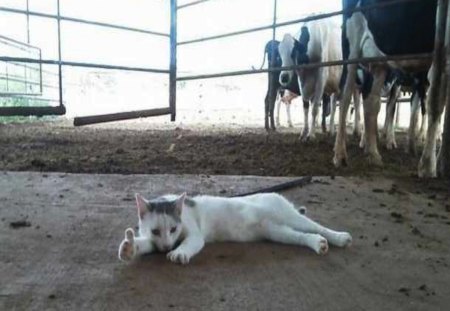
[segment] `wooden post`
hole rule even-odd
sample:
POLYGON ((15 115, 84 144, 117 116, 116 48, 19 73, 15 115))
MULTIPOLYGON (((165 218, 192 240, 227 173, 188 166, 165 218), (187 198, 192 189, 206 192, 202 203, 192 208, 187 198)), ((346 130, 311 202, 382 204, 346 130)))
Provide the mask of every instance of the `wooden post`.
POLYGON ((177 77, 177 0, 170 0, 170 63, 169 86, 169 104, 171 115, 171 120, 172 122, 176 120, 176 99, 177 77))
POLYGON ((444 57, 446 57, 446 62, 445 71, 443 75, 444 79, 443 83, 447 85, 443 85, 441 89, 445 94, 441 95, 441 99, 445 101, 445 107, 444 129, 441 148, 439 153, 438 164, 438 173, 441 177, 450 178, 450 28, 450 5, 448 5, 447 12, 447 21, 445 43, 445 47, 446 53, 444 57))

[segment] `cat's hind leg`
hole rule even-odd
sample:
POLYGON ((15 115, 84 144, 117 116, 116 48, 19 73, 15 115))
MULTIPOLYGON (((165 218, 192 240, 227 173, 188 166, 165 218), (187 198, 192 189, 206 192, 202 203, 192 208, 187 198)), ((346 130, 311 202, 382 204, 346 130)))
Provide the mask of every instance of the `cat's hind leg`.
POLYGON ((263 225, 263 236, 268 240, 285 244, 298 245, 302 246, 306 246, 314 250, 318 254, 323 255, 327 253, 328 249, 328 244, 326 239, 322 236, 318 234, 309 233, 305 233, 294 230, 287 226, 275 224, 271 222, 265 222, 263 225))
POLYGON ((286 224, 292 228, 292 229, 307 233, 314 233, 319 234, 326 238, 330 244, 340 247, 346 247, 351 245, 352 239, 351 235, 347 232, 341 232, 332 230, 323 226, 303 215, 297 213, 291 216, 286 220, 286 224))
POLYGON ((120 243, 118 255, 120 260, 127 262, 132 260, 138 256, 143 254, 153 252, 153 246, 149 238, 141 237, 136 237, 133 228, 128 228, 125 232, 125 239, 120 243))

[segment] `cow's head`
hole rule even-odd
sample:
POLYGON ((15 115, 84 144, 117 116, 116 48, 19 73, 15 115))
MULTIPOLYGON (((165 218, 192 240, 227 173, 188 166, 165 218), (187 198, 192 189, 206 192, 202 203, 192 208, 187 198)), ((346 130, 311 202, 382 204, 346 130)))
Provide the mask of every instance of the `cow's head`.
MULTIPOLYGON (((301 34, 299 40, 296 40, 292 35, 288 34, 285 35, 279 46, 279 53, 281 57, 283 67, 304 64, 309 62, 308 51, 308 45, 310 38, 309 29, 304 25, 301 30, 301 34)), ((290 84, 293 78, 294 74, 293 70, 283 70, 280 75, 280 84, 285 87, 290 84)))

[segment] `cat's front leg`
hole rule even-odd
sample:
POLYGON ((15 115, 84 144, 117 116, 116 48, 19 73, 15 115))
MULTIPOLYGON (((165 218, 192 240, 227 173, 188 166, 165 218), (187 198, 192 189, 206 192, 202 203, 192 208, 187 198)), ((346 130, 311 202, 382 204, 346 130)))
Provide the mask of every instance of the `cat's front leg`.
POLYGON ((198 234, 193 235, 188 235, 178 247, 174 250, 168 253, 167 256, 168 259, 175 263, 188 264, 191 258, 197 254, 203 247, 205 243, 203 237, 198 234))
POLYGON ((150 239, 145 237, 136 237, 133 228, 128 228, 125 232, 125 239, 121 243, 119 247, 119 251, 118 255, 120 260, 127 262, 131 261, 137 257, 142 254, 149 253, 153 251, 153 245, 150 239))

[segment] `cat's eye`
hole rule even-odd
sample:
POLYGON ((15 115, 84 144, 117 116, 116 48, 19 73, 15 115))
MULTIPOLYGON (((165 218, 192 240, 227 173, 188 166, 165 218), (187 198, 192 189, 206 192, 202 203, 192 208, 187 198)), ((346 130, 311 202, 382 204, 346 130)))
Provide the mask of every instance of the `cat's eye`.
POLYGON ((153 235, 159 236, 160 234, 160 230, 158 229, 154 229, 151 231, 153 235))
POLYGON ((177 228, 176 227, 172 227, 170 230, 170 233, 174 233, 175 232, 177 228))

